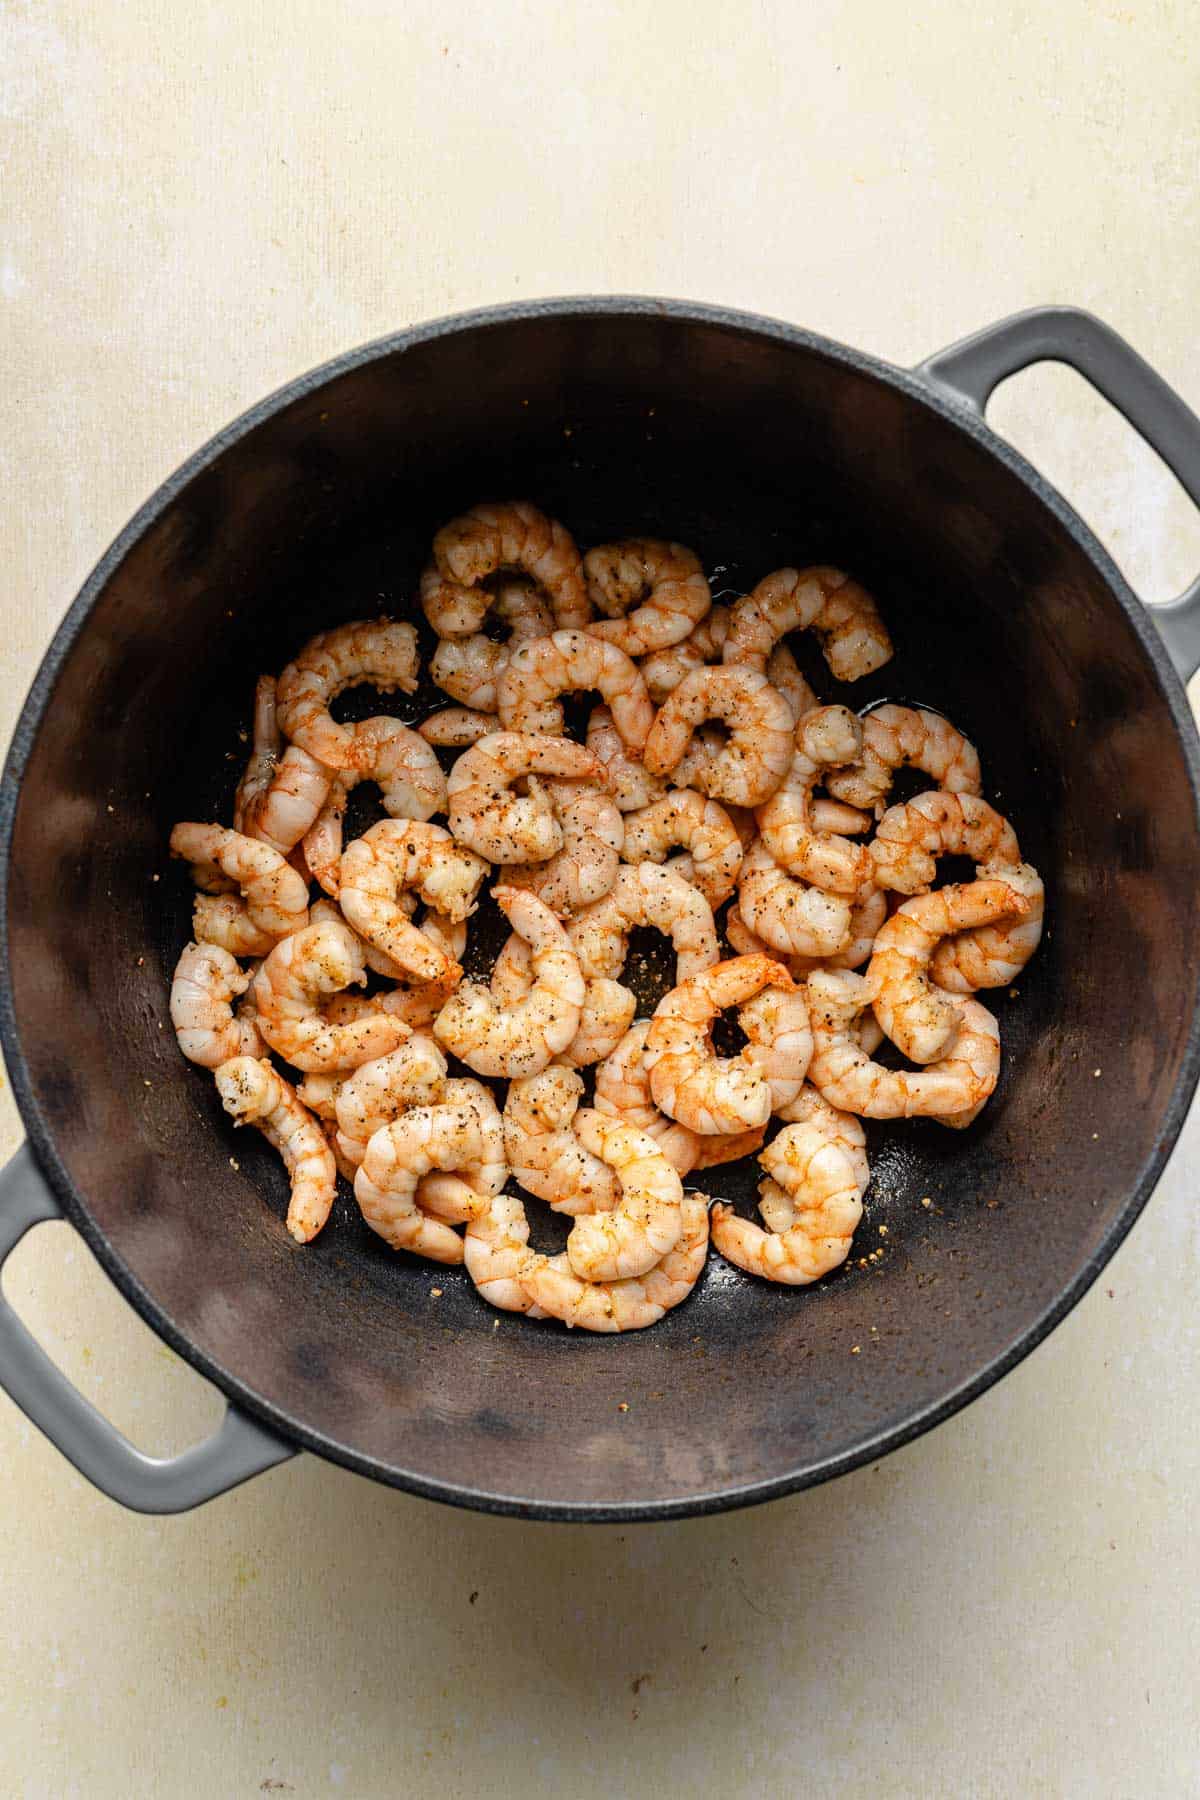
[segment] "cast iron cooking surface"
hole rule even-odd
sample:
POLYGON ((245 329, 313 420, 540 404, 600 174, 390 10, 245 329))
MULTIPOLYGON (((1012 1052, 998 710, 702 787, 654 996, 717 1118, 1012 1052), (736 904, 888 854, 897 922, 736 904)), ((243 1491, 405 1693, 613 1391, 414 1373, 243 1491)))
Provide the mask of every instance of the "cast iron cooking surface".
MULTIPOLYGON (((624 1517, 711 1509, 805 1485, 904 1439, 994 1378, 1081 1292, 1135 1216, 1176 1133, 1194 1076, 1197 850, 1192 731, 1151 630, 1085 531, 1014 456, 911 380, 796 332, 688 306, 577 302, 512 311, 372 347, 267 403, 144 513, 100 574, 91 623, 68 623, 50 709, 18 736, 13 769, 26 762, 7 872, 12 991, 4 1044, 40 1155, 107 1268, 170 1342, 260 1415, 349 1466, 443 1499, 550 1516, 624 1517), (345 1190, 322 1237, 302 1250, 286 1237, 283 1168, 254 1132, 232 1133, 208 1075, 179 1058, 166 1014, 170 970, 189 929, 190 883, 164 856, 173 820, 228 816, 259 669, 278 669, 313 630, 380 611, 418 619, 416 581, 436 526, 478 497, 531 496, 587 544, 634 531, 673 535, 697 548, 719 594, 737 594, 780 563, 841 562, 876 591, 898 653, 875 678, 843 688, 802 639, 796 646, 820 695, 859 707, 884 698, 936 705, 978 744, 988 797, 1007 813, 1047 882, 1049 931, 1017 994, 994 994, 1006 1055, 997 1097, 965 1135, 921 1121, 870 1127, 872 1181, 850 1264, 816 1287, 792 1292, 753 1281, 712 1256, 692 1299, 650 1332, 607 1339, 498 1315, 477 1299, 465 1274, 393 1254, 365 1228, 345 1190)), ((427 686, 414 698, 347 695, 345 717, 381 710, 412 720, 445 699, 427 686)), ((709 1172, 699 1184, 750 1208, 756 1170, 752 1164, 709 1172)))

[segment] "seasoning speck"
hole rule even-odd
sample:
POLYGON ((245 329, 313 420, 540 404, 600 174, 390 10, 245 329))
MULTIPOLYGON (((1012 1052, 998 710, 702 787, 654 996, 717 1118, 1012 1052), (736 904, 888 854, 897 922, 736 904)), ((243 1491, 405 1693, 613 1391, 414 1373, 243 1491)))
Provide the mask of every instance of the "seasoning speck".
POLYGON ((922 1197, 920 1204, 923 1208, 930 1209, 933 1203, 931 1197, 927 1196, 922 1197))
POLYGON ((430 1293, 432 1298, 438 1298, 442 1296, 443 1292, 442 1288, 431 1288, 430 1293))
POLYGON ((628 1413, 629 1409, 629 1404, 626 1402, 619 1402, 617 1410, 621 1413, 628 1413))
POLYGON ((851 1355, 859 1355, 861 1352, 861 1346, 856 1345, 851 1348, 851 1355))
POLYGON ((1095 1068, 1093 1072, 1094 1078, 1100 1078, 1103 1071, 1099 1068, 1095 1068))
POLYGON ((240 1170, 240 1165, 236 1159, 231 1156, 229 1159, 229 1166, 236 1171, 240 1170))
POLYGON ((888 1227, 881 1223, 878 1228, 879 1235, 884 1236, 888 1235, 888 1227))

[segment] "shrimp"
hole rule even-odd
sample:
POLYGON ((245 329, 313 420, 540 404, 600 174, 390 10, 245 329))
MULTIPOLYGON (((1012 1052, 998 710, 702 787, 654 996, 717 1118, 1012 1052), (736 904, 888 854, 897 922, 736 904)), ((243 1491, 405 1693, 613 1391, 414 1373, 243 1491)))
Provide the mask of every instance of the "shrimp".
POLYGON ((682 844, 686 853, 672 858, 666 867, 694 884, 714 910, 733 892, 743 855, 741 838, 728 813, 716 802, 690 790, 677 790, 654 804, 628 813, 625 817, 623 858, 629 863, 664 862, 669 847, 682 844))
POLYGON ((871 828, 873 818, 862 810, 824 796, 817 796, 812 801, 812 818, 814 829, 820 832, 829 832, 850 836, 864 834, 871 828))
POLYGON ((711 592, 696 554, 681 544, 648 538, 634 538, 595 547, 585 555, 583 565, 590 601, 605 618, 587 627, 589 633, 613 644, 633 658, 651 653, 683 641, 712 608, 711 592))
POLYGON ((855 681, 881 668, 893 655, 891 640, 871 594, 840 570, 822 566, 802 569, 784 568, 765 576, 749 594, 734 604, 724 651, 725 664, 745 664, 762 670, 775 643, 792 630, 813 630, 832 674, 841 681, 855 681))
POLYGON ((538 1073, 511 1081, 503 1113, 505 1153, 514 1179, 528 1192, 549 1203, 554 1211, 571 1216, 609 1210, 616 1204, 618 1187, 612 1168, 578 1140, 574 1125, 584 1092, 583 1079, 573 1070, 555 1064, 538 1073))
POLYGON ((456 1172, 431 1170, 420 1177, 416 1190, 417 1207, 428 1216, 450 1224, 464 1224, 485 1214, 493 1197, 502 1190, 509 1176, 504 1147, 502 1118, 492 1095, 481 1083, 468 1078, 447 1078, 439 1104, 454 1107, 469 1103, 477 1113, 483 1146, 477 1158, 472 1158, 456 1172))
POLYGON ((478 712, 467 706, 455 706, 442 709, 428 716, 417 728, 419 734, 429 743, 438 747, 467 747, 500 730, 499 718, 493 714, 478 712))
POLYGON ((525 863, 546 861, 563 847, 563 833, 547 793, 536 782, 526 794, 513 793, 512 784, 519 779, 542 774, 601 782, 604 776, 598 759, 582 746, 565 739, 504 730, 485 738, 457 758, 448 780, 448 823, 453 837, 468 849, 499 863, 525 863))
POLYGON ((765 671, 770 682, 787 700, 793 714, 794 721, 798 724, 806 714, 822 704, 802 673, 792 652, 785 643, 779 642, 773 649, 767 661, 765 671))
POLYGON ((466 1268, 480 1296, 496 1308, 525 1314, 531 1318, 543 1318, 547 1315, 526 1295, 517 1278, 518 1272, 530 1266, 536 1256, 529 1248, 529 1225, 524 1205, 517 1196, 501 1192, 491 1199, 485 1212, 468 1224, 463 1247, 466 1268))
POLYGON ((947 791, 979 795, 982 790, 979 757, 973 746, 943 715, 932 711, 888 704, 867 713, 863 719, 863 750, 858 763, 829 775, 825 785, 835 798, 860 808, 871 809, 884 800, 900 767, 916 766, 947 791))
POLYGON ((770 1177, 759 1187, 770 1203, 781 1194, 792 1204, 793 1220, 782 1233, 775 1233, 737 1215, 730 1206, 717 1202, 712 1213, 712 1237, 715 1247, 730 1262, 752 1274, 790 1286, 814 1282, 844 1262, 862 1213, 862 1193, 851 1159, 813 1123, 789 1124, 760 1155, 759 1161, 770 1177))
POLYGON ((559 779, 549 779, 544 785, 562 832, 563 848, 545 862, 532 866, 510 865, 503 870, 505 883, 534 891, 556 914, 572 913, 609 893, 617 877, 625 835, 623 816, 609 796, 597 788, 559 779))
POLYGON ((659 650, 641 659, 640 666, 653 702, 658 706, 686 675, 704 664, 719 663, 728 628, 729 608, 715 604, 685 638, 665 649, 659 650))
POLYGON ((839 954, 849 944, 852 928, 852 904, 847 896, 830 893, 794 879, 777 863, 765 844, 759 841, 744 858, 738 880, 738 912, 753 933, 767 943, 774 952, 820 959, 839 954))
MULTIPOLYGON (((462 1096, 453 1103, 413 1107, 371 1135, 354 1181, 355 1197, 366 1223, 394 1249, 410 1251, 446 1265, 463 1262, 463 1240, 451 1226, 422 1212, 417 1201, 418 1183, 429 1172, 473 1170, 484 1167, 484 1157, 495 1157, 494 1135, 481 1100, 487 1091, 479 1087, 478 1092, 462 1096)), ((487 1183, 498 1193, 503 1186, 503 1176, 495 1183, 497 1167, 493 1160, 487 1183)))
POLYGON ((671 939, 676 953, 676 977, 680 982, 709 968, 718 961, 719 951, 712 910, 707 901, 679 875, 650 863, 622 866, 610 894, 582 910, 568 925, 568 934, 585 978, 620 978, 628 952, 628 936, 635 927, 653 927, 671 939))
POLYGON ((866 978, 876 1018, 884 1031, 910 1061, 927 1065, 947 1053, 955 1038, 962 1015, 954 1001, 930 983, 928 971, 932 955, 940 941, 956 932, 988 925, 1000 918, 1021 918, 1029 908, 1024 896, 1000 878, 944 888, 909 900, 879 929, 866 978))
MULTIPOLYGON (((860 1191, 865 1193, 870 1177, 864 1128, 856 1116, 833 1107, 807 1082, 793 1101, 778 1110, 778 1116, 785 1124, 805 1124, 813 1127, 845 1153, 851 1164, 855 1181, 860 1191)), ((764 1181, 759 1188, 759 1212, 771 1231, 785 1232, 795 1221, 795 1207, 792 1198, 778 1182, 764 1181)))
POLYGON ((618 1176, 621 1192, 611 1211, 578 1215, 567 1240, 566 1254, 573 1273, 593 1282, 643 1277, 678 1243, 682 1230, 682 1186, 679 1175, 650 1136, 615 1117, 592 1109, 582 1109, 575 1119, 575 1131, 584 1147, 602 1159, 618 1176))
POLYGON ((370 746, 370 759, 359 767, 340 770, 333 781, 321 810, 302 840, 306 863, 312 877, 336 900, 340 890, 340 862, 343 846, 343 822, 348 793, 363 780, 377 782, 387 816, 424 822, 447 806, 447 783, 433 748, 415 732, 392 718, 378 715, 347 728, 354 738, 355 754, 365 756, 362 746, 370 746))
POLYGON ((962 1018, 952 1055, 917 1071, 888 1069, 871 1060, 855 1037, 855 1022, 871 1001, 867 979, 853 973, 820 970, 808 976, 807 987, 815 1049, 808 1073, 810 1082, 832 1106, 870 1118, 929 1116, 956 1127, 970 1123, 995 1088, 1000 1068, 1000 1034, 994 1017, 976 1000, 961 1001, 962 1018))
POLYGON ((196 866, 212 865, 238 885, 252 925, 276 941, 303 927, 307 916, 308 890, 304 881, 277 850, 264 843, 218 825, 182 822, 174 827, 169 840, 171 853, 196 866))
POLYGON ((841 950, 824 956, 793 954, 777 951, 746 924, 737 907, 730 907, 724 921, 725 934, 731 948, 738 954, 768 954, 783 962, 795 979, 809 973, 814 966, 853 970, 868 961, 878 931, 887 916, 887 899, 881 891, 873 889, 851 908, 848 941, 841 950))
POLYGON ((975 863, 1016 864, 1021 861, 1017 837, 1010 824, 984 800, 972 795, 937 790, 926 791, 903 805, 893 805, 882 817, 870 848, 877 885, 912 896, 929 890, 937 879, 936 858, 952 854, 969 856, 975 863))
POLYGON ((742 1132, 730 1134, 712 1134, 696 1138, 699 1148, 693 1172, 699 1173, 709 1168, 739 1160, 756 1152, 761 1147, 767 1128, 766 1124, 742 1132))
POLYGON ((607 707, 596 707, 590 715, 586 733, 587 748, 595 755, 603 767, 608 788, 618 809, 623 813, 640 809, 664 797, 667 792, 666 784, 646 771, 640 760, 630 754, 614 724, 611 712, 607 707))
POLYGON ((582 1281, 572 1272, 566 1253, 552 1258, 531 1253, 526 1261, 515 1266, 513 1277, 526 1297, 545 1314, 558 1318, 570 1326, 605 1333, 648 1328, 687 1298, 703 1269, 708 1247, 708 1209, 705 1195, 685 1191, 680 1211, 681 1233, 676 1246, 644 1276, 607 1282, 582 1281))
POLYGON ((433 561, 421 577, 420 599, 429 623, 440 638, 460 638, 479 632, 494 597, 481 583, 498 570, 521 570, 531 578, 548 599, 556 626, 577 628, 586 625, 591 615, 579 552, 567 529, 528 502, 480 503, 447 523, 433 537, 433 561))
MULTIPOLYGON (((558 1063, 573 1069, 589 1066, 607 1056, 621 1040, 635 1017, 637 1003, 633 992, 610 977, 585 977, 585 991, 579 1026, 569 1045, 555 1058, 558 1063)), ((514 1005, 525 998, 534 982, 530 946, 514 932, 502 948, 493 966, 490 985, 493 996, 502 1009, 514 1005)))
POLYGON ((1043 927, 1044 889, 1041 877, 1031 865, 991 861, 980 865, 975 873, 983 880, 1000 879, 1026 901, 1026 909, 1013 924, 986 925, 950 938, 939 944, 930 963, 933 982, 956 995, 1010 984, 1030 959, 1040 942, 1043 927))
POLYGON ((644 762, 652 774, 666 775, 681 762, 695 727, 706 719, 722 719, 729 728, 729 740, 711 761, 706 757, 692 775, 692 782, 712 797, 744 806, 760 806, 781 783, 792 759, 794 726, 789 706, 764 675, 752 669, 727 667, 698 669, 684 679, 666 699, 645 742, 644 762))
POLYGON ((559 630, 547 637, 524 643, 511 652, 507 666, 498 682, 497 709, 505 730, 561 736, 565 721, 559 697, 566 693, 597 690, 610 709, 614 724, 627 748, 640 754, 654 720, 654 708, 638 666, 620 649, 580 630, 559 630))
POLYGON ((493 889, 493 897, 518 934, 530 944, 533 982, 529 993, 513 1007, 501 1008, 488 986, 467 981, 451 996, 433 1024, 438 1041, 480 1075, 513 1077, 540 1072, 571 1043, 579 1025, 585 989, 579 962, 561 923, 534 894, 503 886, 493 889))
POLYGON ((278 724, 284 735, 330 769, 354 768, 358 757, 369 760, 373 747, 356 739, 351 728, 334 722, 329 709, 334 698, 349 687, 368 682, 382 693, 415 691, 419 664, 415 626, 381 618, 349 623, 313 637, 277 679, 278 724))
POLYGON ((351 985, 365 983, 366 973, 361 948, 352 930, 331 920, 306 927, 274 947, 255 976, 252 990, 257 1013, 257 1027, 267 1044, 287 1061, 307 1073, 350 1069, 393 1050, 409 1034, 407 1025, 379 1009, 350 1023, 335 1023, 318 1011, 320 1001, 351 985))
POLYGON ((408 919, 400 899, 405 889, 415 889, 427 905, 456 925, 474 911, 475 897, 488 867, 485 861, 454 843, 448 831, 429 822, 382 820, 345 848, 340 875, 340 905, 353 929, 410 973, 423 980, 451 982, 456 979, 457 962, 408 919))
POLYGON ((790 1104, 800 1091, 811 1058, 813 1041, 808 1015, 807 999, 802 986, 788 990, 772 985, 738 1008, 738 1022, 748 1041, 742 1056, 765 1076, 770 1090, 772 1113, 790 1104))
POLYGON ((237 1125, 254 1124, 281 1155, 292 1186, 286 1220, 288 1232, 299 1244, 311 1241, 326 1224, 336 1192, 336 1163, 319 1122, 300 1100, 292 1086, 277 1073, 270 1062, 241 1054, 224 1063, 216 1070, 216 1082, 222 1105, 237 1125))
POLYGON ((244 1052, 243 1031, 233 1012, 232 1001, 249 986, 250 977, 242 971, 233 956, 217 945, 192 942, 185 946, 175 967, 170 994, 170 1015, 182 1054, 202 1067, 213 1068, 244 1052))
POLYGON ((415 1033, 386 1055, 362 1064, 337 1085, 333 1101, 340 1150, 355 1168, 362 1162, 367 1143, 374 1132, 400 1115, 408 1106, 433 1104, 442 1100, 446 1085, 447 1065, 444 1056, 431 1038, 415 1033))
POLYGON ((697 1166, 706 1140, 660 1111, 654 1102, 644 1056, 649 1020, 641 1020, 631 1026, 611 1053, 595 1067, 594 1104, 598 1111, 618 1118, 648 1135, 679 1174, 686 1175, 697 1166))
POLYGON ((276 712, 276 682, 272 676, 260 676, 256 688, 252 753, 235 795, 234 830, 264 842, 286 856, 309 830, 326 800, 332 772, 298 746, 290 744, 284 752, 276 712))
POLYGON ((236 957, 260 957, 266 955, 279 939, 275 934, 261 930, 251 919, 246 903, 236 894, 211 895, 201 892, 196 895, 193 907, 193 936, 197 942, 218 946, 236 957))
POLYGON ((813 818, 813 790, 824 778, 829 764, 846 764, 856 757, 862 744, 862 727, 856 715, 839 705, 812 709, 795 729, 795 751, 783 784, 755 814, 762 841, 776 863, 794 878, 826 891, 857 897, 873 882, 872 851, 847 837, 817 831, 813 818))
POLYGON ((511 628, 507 645, 480 633, 464 638, 441 638, 432 659, 429 672, 437 685, 467 708, 495 712, 498 679, 507 663, 511 649, 518 643, 548 635, 556 628, 551 612, 532 585, 523 581, 507 581, 497 591, 492 602, 494 614, 511 628))
POLYGON ((743 1004, 771 986, 790 992, 795 985, 783 965, 761 955, 735 958, 681 983, 659 1002, 647 1033, 644 1057, 656 1106, 701 1135, 734 1133, 766 1124, 772 1110, 772 1089, 753 1046, 748 1045, 734 1058, 718 1058, 709 1037, 714 1019, 725 1007, 743 1004))

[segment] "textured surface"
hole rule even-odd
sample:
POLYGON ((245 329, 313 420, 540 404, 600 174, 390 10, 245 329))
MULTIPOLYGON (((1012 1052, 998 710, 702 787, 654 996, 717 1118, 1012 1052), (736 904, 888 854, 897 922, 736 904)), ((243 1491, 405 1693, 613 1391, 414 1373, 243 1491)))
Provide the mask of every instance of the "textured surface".
MULTIPOLYGON (((1173 272, 1194 220, 1193 54, 1179 14, 1063 9, 1052 28, 1001 8, 984 55, 952 33, 900 110, 887 82, 909 44, 879 9, 838 9, 800 27, 779 15, 746 41, 713 10, 646 31, 637 12, 615 9, 597 46, 539 7, 514 11, 509 49, 487 51, 452 8, 411 16, 403 36, 384 10, 360 8, 334 30, 305 20, 284 62, 268 26, 249 12, 228 29, 127 13, 119 35, 78 39, 62 13, 12 13, 8 105, 42 150, 7 239, 3 283, 19 393, 5 512, 12 712, 51 625, 95 554, 158 477, 229 413, 304 364, 409 318, 508 295, 610 286, 693 293, 775 311, 906 361, 988 317, 1046 297, 1092 304, 1189 393, 1187 286, 1173 272), (702 143, 681 137, 694 91, 707 93, 702 143)), ((962 1792, 965 1734, 974 1792, 1189 1792, 1195 1721, 1186 1670, 1186 1496, 1197 1475, 1187 1424, 1196 1364, 1185 1301, 1196 1280, 1184 1145, 1137 1235, 1075 1316, 1027 1366, 967 1415, 881 1469, 743 1519, 592 1535, 458 1518, 298 1463, 198 1517, 156 1527, 98 1502, 8 1410, 4 1639, 14 1660, 4 1782, 20 1792, 186 1792, 197 1755, 220 1755, 229 1794, 287 1781, 297 1792, 500 1791, 542 1779, 679 1780, 784 1793, 802 1765, 820 1786, 962 1792)), ((211 1414, 200 1384, 130 1318, 58 1227, 25 1248, 9 1286, 73 1372, 147 1445, 186 1441, 211 1414)), ((1055 373, 1014 385, 993 413, 1083 503, 1144 591, 1166 593, 1194 572, 1192 521, 1069 378, 1055 373)))

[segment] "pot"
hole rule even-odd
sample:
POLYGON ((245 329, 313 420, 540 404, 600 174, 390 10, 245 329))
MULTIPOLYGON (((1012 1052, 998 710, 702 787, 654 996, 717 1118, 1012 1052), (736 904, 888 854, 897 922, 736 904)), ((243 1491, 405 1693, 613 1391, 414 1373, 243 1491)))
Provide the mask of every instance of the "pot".
MULTIPOLYGON (((709 1512, 787 1493, 877 1457, 951 1414, 1029 1353, 1093 1281, 1144 1206, 1177 1135, 1198 1075, 1198 741, 1181 684, 1200 661, 1200 588, 1149 615, 1078 517, 981 418, 995 383, 1039 358, 1069 362, 1117 404, 1200 500, 1200 422, 1128 346, 1088 314, 1053 308, 1006 320, 907 373, 787 325, 692 304, 604 297, 513 306, 438 322, 366 346, 295 382, 244 415, 176 473, 130 523, 74 601, 34 681, 7 761, 0 826, 3 950, 9 972, 0 1036, 30 1141, 2 1177, 0 1257, 39 1219, 66 1216, 149 1325, 225 1393, 229 1410, 215 1439, 174 1460, 145 1459, 84 1401, 0 1303, 0 1383, 93 1482, 130 1507, 167 1511, 191 1506, 304 1447, 397 1487, 463 1505, 548 1518, 619 1520, 709 1512), (885 697, 944 709, 979 746, 988 794, 1011 818, 1047 885, 1049 930, 1015 997, 994 993, 1006 1053, 998 1094, 966 1134, 920 1120, 871 1129, 872 1188, 850 1265, 807 1292, 757 1284, 713 1256, 692 1298, 650 1333, 598 1338, 494 1315, 461 1270, 434 1269, 389 1252, 342 1199, 322 1237, 301 1250, 286 1237, 283 1167, 254 1132, 234 1138, 208 1075, 184 1063, 165 1024, 171 967, 188 934, 189 882, 165 857, 175 819, 227 817, 255 673, 280 667, 313 629, 372 612, 410 613, 432 531, 477 497, 528 494, 587 543, 630 532, 666 532, 698 548, 718 587, 738 592, 784 562, 846 565, 876 592, 898 648, 892 664, 849 690, 822 674, 822 694, 860 707, 885 697)), ((749 1197, 753 1168, 712 1171, 711 1192, 749 1197)))

